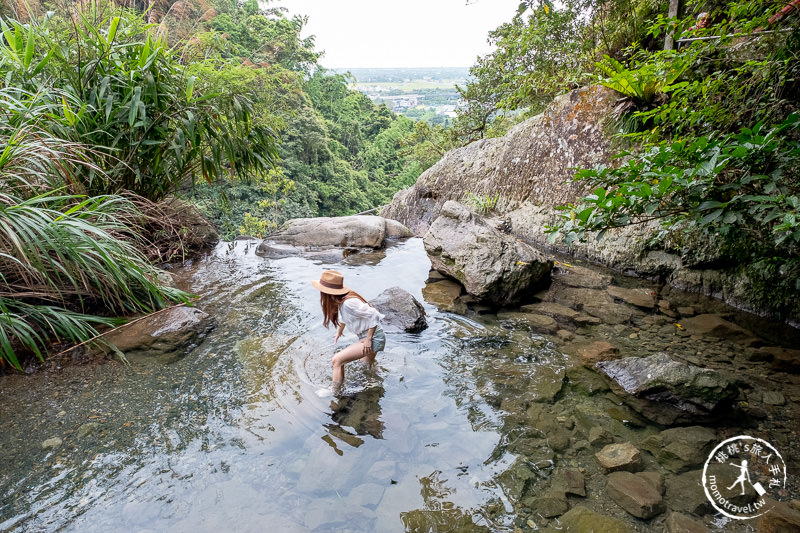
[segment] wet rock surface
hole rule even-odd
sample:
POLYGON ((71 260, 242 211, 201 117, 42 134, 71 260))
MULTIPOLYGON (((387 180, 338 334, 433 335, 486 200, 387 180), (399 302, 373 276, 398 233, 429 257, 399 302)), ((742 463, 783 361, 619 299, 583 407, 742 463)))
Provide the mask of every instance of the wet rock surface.
POLYGON ((648 519, 664 512, 666 507, 661 495, 661 491, 651 479, 644 475, 627 472, 613 472, 608 477, 608 482, 606 488, 611 498, 626 511, 637 518, 648 519))
MULTIPOLYGON (((518 464, 507 479, 517 479, 516 490, 530 513, 528 527, 564 527, 565 516, 576 525, 591 515, 598 525, 609 519, 615 531, 627 526, 641 532, 657 530, 694 532, 713 531, 713 509, 701 485, 702 468, 712 448, 726 438, 743 433, 756 433, 783 444, 782 449, 797 441, 797 423, 788 421, 797 413, 800 380, 793 373, 800 362, 800 351, 764 345, 771 341, 755 342, 752 331, 767 331, 735 321, 730 311, 697 297, 645 284, 641 287, 609 274, 556 261, 551 287, 535 295, 541 301, 497 313, 501 322, 546 338, 567 356, 564 382, 554 399, 527 409, 525 417, 514 423, 515 401, 502 401, 510 413, 507 423, 541 431, 541 437, 531 434, 508 447, 539 465, 552 460, 556 468, 548 484, 518 464), (584 480, 583 492, 565 490, 564 469, 574 465, 582 468, 574 471, 584 480), (630 380, 619 376, 630 392, 595 365, 621 365, 630 380), (620 468, 615 457, 605 457, 606 467, 597 456, 604 450, 628 450, 620 468), (537 320, 522 321, 521 313, 555 320, 555 326, 537 327, 537 320), (559 494, 564 493, 570 510, 559 516, 549 517, 562 506, 559 494), (570 430, 559 423, 559 418, 570 420, 570 430), (596 513, 588 516, 579 506, 596 513), (794 392, 784 395, 786 385, 794 392), (784 370, 774 375, 776 365, 784 370), (779 410, 788 405, 792 412, 779 410)), ((712 465, 711 471, 729 487, 735 480, 735 470, 712 465)), ((533 402, 538 385, 531 380, 527 397, 533 402)), ((737 502, 744 504, 757 496, 751 490, 737 502)), ((727 526, 733 531, 745 531, 738 522, 727 526)), ((465 304, 460 312, 474 316, 465 304)))
POLYGON ((216 319, 203 311, 194 307, 180 306, 159 312, 118 329, 104 336, 104 340, 114 346, 128 358, 156 359, 164 363, 171 363, 184 356, 197 346, 216 325, 216 319))
POLYGON ((620 471, 635 472, 641 469, 642 465, 642 459, 640 451, 630 443, 623 443, 619 444, 610 444, 606 446, 599 452, 595 456, 602 469, 607 473, 620 471))
POLYGON ((390 329, 395 328, 410 333, 417 333, 428 327, 424 307, 409 292, 399 287, 393 287, 384 291, 371 300, 371 304, 385 316, 383 321, 384 329, 390 329))
POLYGON ((658 423, 669 424, 707 419, 717 416, 721 416, 739 394, 738 389, 733 382, 719 372, 676 361, 665 354, 658 354, 640 358, 627 358, 614 361, 599 362, 596 366, 631 397, 626 397, 631 405, 643 415, 658 423))
POLYGON ((422 239, 434 269, 460 282, 469 294, 483 302, 496 306, 508 305, 528 302, 536 290, 548 282, 552 263, 538 250, 492 227, 483 218, 457 202, 450 201, 443 206, 440 214, 422 239))

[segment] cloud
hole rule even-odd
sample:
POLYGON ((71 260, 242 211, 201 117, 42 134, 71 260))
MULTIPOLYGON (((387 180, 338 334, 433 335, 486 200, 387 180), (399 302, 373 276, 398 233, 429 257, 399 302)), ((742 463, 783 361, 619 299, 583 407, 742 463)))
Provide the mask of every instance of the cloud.
POLYGON ((391 2, 383 0, 281 0, 273 4, 286 7, 291 14, 307 15, 309 20, 303 35, 315 35, 317 49, 326 51, 320 63, 329 68, 390 67, 465 67, 474 64, 476 57, 489 52, 491 48, 487 42, 488 33, 501 24, 511 20, 520 0, 479 0, 467 5, 464 0, 396 0, 391 2))

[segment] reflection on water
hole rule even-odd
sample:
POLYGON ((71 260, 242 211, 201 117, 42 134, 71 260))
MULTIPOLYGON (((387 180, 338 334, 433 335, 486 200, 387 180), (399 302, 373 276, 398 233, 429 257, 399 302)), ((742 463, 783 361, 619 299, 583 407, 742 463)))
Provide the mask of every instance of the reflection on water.
POLYGON ((380 385, 362 391, 338 397, 330 402, 331 418, 334 423, 324 425, 329 433, 322 438, 334 448, 338 455, 343 455, 342 451, 338 448, 337 441, 341 441, 353 447, 360 447, 365 441, 358 436, 369 436, 375 439, 383 439, 384 424, 381 420, 381 410, 380 401, 386 391, 380 385))
POLYGON ((423 335, 392 334, 373 371, 360 364, 349 365, 345 393, 339 398, 319 398, 314 391, 330 384, 333 331, 323 328, 318 294, 309 281, 331 266, 343 271, 349 285, 370 298, 394 284, 407 289, 420 300, 429 265, 418 240, 389 249, 382 259, 351 255, 345 264, 333 265, 293 257, 270 261, 255 256, 241 242, 221 245, 209 258, 178 274, 179 284, 203 296, 196 306, 215 316, 219 325, 191 355, 169 366, 137 360, 128 367, 113 363, 0 380, 1 413, 0 458, 5 466, 0 481, 0 530, 51 531, 157 531, 264 530, 265 524, 279 531, 403 531, 402 513, 425 508, 428 493, 420 494, 420 481, 436 475, 446 489, 440 496, 451 509, 477 509, 498 490, 488 485, 494 466, 483 464, 498 441, 493 429, 472 423, 488 410, 468 382, 449 376, 459 356, 450 331, 460 330, 464 321, 426 309, 437 320, 423 335), (42 444, 53 437, 62 440, 59 446, 43 449, 42 444))
MULTIPOLYGON (((338 265, 295 257, 271 260, 254 256, 252 243, 222 243, 211 256, 176 274, 183 287, 203 296, 197 306, 216 317, 219 325, 190 355, 171 365, 145 361, 66 367, 61 371, 0 379, 0 529, 4 531, 401 531, 529 531, 546 523, 543 506, 564 469, 583 469, 589 493, 602 496, 604 479, 597 471, 587 435, 598 434, 638 442, 657 431, 620 402, 592 372, 567 366, 567 356, 526 324, 495 317, 468 318, 438 311, 426 303, 430 327, 420 334, 388 333, 386 351, 379 353, 374 370, 358 363, 349 365, 343 396, 320 398, 315 392, 330 385, 333 331, 323 328, 318 293, 309 282, 327 267, 343 271, 347 284, 369 299, 390 286, 401 286, 421 301, 429 263, 418 238, 375 255, 354 254, 338 265)), ((643 532, 647 528, 618 509, 604 510, 643 532)), ((604 498, 581 501, 603 512, 604 498)))

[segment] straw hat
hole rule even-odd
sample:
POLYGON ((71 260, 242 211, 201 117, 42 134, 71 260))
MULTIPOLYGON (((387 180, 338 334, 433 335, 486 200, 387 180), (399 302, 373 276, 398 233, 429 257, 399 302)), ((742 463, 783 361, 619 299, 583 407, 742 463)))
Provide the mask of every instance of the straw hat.
POLYGON ((343 275, 337 271, 331 270, 325 270, 322 274, 319 281, 315 280, 311 281, 312 285, 321 292, 333 295, 342 295, 351 292, 349 288, 343 285, 343 275))

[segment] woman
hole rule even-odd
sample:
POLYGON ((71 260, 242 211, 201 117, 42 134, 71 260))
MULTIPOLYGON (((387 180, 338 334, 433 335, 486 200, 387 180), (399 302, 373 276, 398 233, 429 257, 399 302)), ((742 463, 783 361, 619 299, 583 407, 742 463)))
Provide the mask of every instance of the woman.
POLYGON ((374 362, 376 354, 385 347, 385 336, 379 322, 385 317, 373 307, 360 295, 343 285, 343 277, 341 273, 331 270, 325 270, 319 280, 312 280, 312 285, 320 291, 320 300, 324 318, 323 325, 327 328, 331 323, 338 328, 334 336, 334 344, 338 341, 346 327, 359 338, 359 341, 341 350, 334 355, 332 361, 333 374, 332 379, 334 392, 340 390, 344 380, 344 364, 363 358, 369 365, 374 362))

